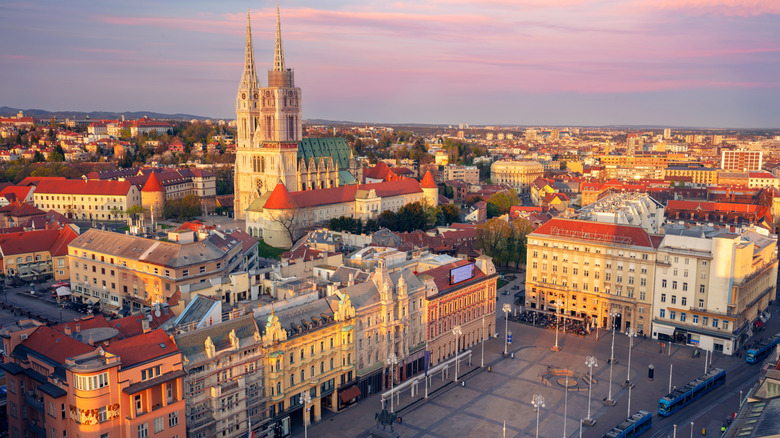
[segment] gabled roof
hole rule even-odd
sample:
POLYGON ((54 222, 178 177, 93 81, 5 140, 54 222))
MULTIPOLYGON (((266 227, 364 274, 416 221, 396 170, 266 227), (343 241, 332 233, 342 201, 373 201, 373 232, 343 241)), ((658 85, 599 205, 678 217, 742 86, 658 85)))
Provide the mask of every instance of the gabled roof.
POLYGON ((18 233, 12 233, 0 235, 0 250, 4 257, 19 254, 50 251, 52 256, 67 254, 67 244, 78 236, 70 227, 66 227, 61 230, 35 230, 18 233))
POLYGON ((349 162, 351 154, 351 150, 344 137, 333 137, 331 138, 304 138, 298 142, 298 146, 296 162, 300 162, 302 158, 308 163, 310 158, 331 157, 339 170, 344 170, 349 168, 349 162))
POLYGON ((120 356, 123 369, 173 354, 178 354, 178 351, 174 343, 162 329, 158 329, 150 332, 110 343, 110 345, 102 347, 107 351, 120 356))
MULTIPOLYGON (((262 208, 269 209, 293 209, 297 207, 296 203, 293 200, 289 192, 283 183, 279 182, 275 187, 262 208)), ((319 193, 319 190, 315 191, 319 193)))
POLYGON ((366 193, 373 189, 377 196, 382 198, 422 192, 419 182, 413 179, 406 179, 402 180, 377 183, 353 185, 322 189, 292 192, 288 192, 282 183, 278 183, 262 208, 275 209, 282 209, 303 208, 355 201, 357 192, 366 193))
POLYGON ((9 201, 18 200, 23 202, 34 188, 30 186, 8 186, 3 188, 0 192, 0 196, 6 197, 9 201))
POLYGON ((128 181, 110 181, 92 180, 70 179, 65 179, 61 180, 44 180, 39 182, 35 194, 55 194, 78 195, 106 195, 123 196, 127 195, 133 185, 128 181))
POLYGON ((75 356, 91 352, 95 348, 72 338, 51 328, 45 326, 41 326, 31 333, 29 337, 20 344, 17 348, 21 347, 25 350, 34 352, 38 355, 44 357, 57 364, 64 364, 66 359, 75 356))
POLYGON ((390 170, 386 163, 382 161, 378 161, 378 163, 374 166, 369 168, 364 171, 364 178, 379 179, 384 180, 390 170))

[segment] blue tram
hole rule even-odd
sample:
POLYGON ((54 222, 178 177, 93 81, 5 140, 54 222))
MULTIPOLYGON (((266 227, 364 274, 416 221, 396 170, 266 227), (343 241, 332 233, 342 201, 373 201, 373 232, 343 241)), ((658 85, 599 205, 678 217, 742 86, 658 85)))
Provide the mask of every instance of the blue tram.
POLYGON ((747 350, 746 361, 751 364, 754 364, 760 361, 771 352, 774 348, 780 341, 780 334, 777 334, 772 337, 759 341, 757 345, 747 350))
POLYGON ((726 376, 725 369, 714 368, 706 374, 692 381, 681 388, 678 388, 660 399, 659 404, 658 413, 663 416, 668 416, 676 412, 704 395, 725 382, 726 376))
POLYGON ((629 438, 638 436, 647 430, 652 426, 652 413, 644 410, 640 410, 613 428, 602 437, 605 438, 629 438))

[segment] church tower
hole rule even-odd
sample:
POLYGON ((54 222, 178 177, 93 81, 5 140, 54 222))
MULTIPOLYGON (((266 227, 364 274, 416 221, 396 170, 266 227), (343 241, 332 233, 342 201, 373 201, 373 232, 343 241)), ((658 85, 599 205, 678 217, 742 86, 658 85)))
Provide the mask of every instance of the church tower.
POLYGON ((247 209, 254 200, 273 190, 278 183, 283 183, 288 190, 294 191, 298 189, 297 155, 298 143, 302 135, 301 90, 294 86, 293 71, 285 67, 281 36, 280 13, 277 5, 276 35, 273 69, 268 71, 268 87, 261 88, 255 68, 250 28, 248 23, 244 71, 237 99, 237 125, 238 135, 236 152, 234 208, 236 218, 243 219, 247 209))

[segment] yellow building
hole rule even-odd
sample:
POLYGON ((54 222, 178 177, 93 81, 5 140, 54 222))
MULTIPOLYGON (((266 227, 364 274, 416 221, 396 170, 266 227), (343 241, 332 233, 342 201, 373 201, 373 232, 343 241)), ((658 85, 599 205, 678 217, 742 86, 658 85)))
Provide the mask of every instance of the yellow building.
POLYGON ((622 331, 632 328, 641 333, 650 332, 655 264, 655 248, 650 236, 641 227, 606 223, 554 218, 528 235, 527 251, 526 308, 544 312, 556 312, 570 319, 583 320, 587 326, 609 328, 614 324, 616 329, 622 331))
POLYGON ((606 178, 616 178, 626 180, 640 179, 645 178, 658 179, 662 178, 663 171, 667 166, 668 161, 666 153, 638 153, 634 155, 604 155, 599 158, 602 165, 603 165, 606 178))
POLYGON ((69 243, 78 236, 77 232, 69 226, 57 230, 35 230, 16 233, 9 233, 0 235, 0 255, 3 272, 6 276, 17 277, 27 281, 40 281, 49 279, 62 280, 69 280, 69 264, 67 260, 67 248, 69 243))
POLYGON ((355 336, 353 322, 355 311, 347 294, 337 294, 326 298, 284 309, 259 318, 258 325, 262 333, 262 343, 265 350, 265 387, 269 418, 273 427, 280 428, 283 436, 290 432, 290 417, 300 415, 298 411, 303 411, 303 422, 320 421, 323 408, 336 411, 359 395, 355 378, 355 336))
POLYGON ((43 180, 38 183, 33 196, 35 206, 45 211, 54 210, 66 216, 70 219, 94 219, 99 220, 124 219, 128 217, 125 212, 135 205, 141 205, 141 196, 137 187, 127 181, 69 180, 64 179, 60 180, 43 180))
POLYGON ((491 182, 494 184, 507 184, 512 186, 520 193, 528 193, 533 182, 544 174, 544 166, 539 162, 526 160, 522 161, 504 160, 494 162, 491 166, 491 182))
POLYGON ((718 178, 719 170, 714 168, 694 167, 669 167, 664 170, 664 179, 666 180, 691 182, 697 184, 707 184, 714 185, 718 184, 718 178))

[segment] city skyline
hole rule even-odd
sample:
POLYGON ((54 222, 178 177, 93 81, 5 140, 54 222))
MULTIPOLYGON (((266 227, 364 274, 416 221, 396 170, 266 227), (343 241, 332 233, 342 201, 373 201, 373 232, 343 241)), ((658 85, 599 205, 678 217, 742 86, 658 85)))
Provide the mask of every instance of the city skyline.
MULTIPOLYGON (((471 2, 456 0, 441 0, 422 3, 365 4, 356 2, 286 2, 280 4, 286 59, 304 93, 303 117, 309 119, 396 123, 548 125, 660 125, 741 128, 775 128, 780 125, 774 103, 780 95, 776 73, 780 66, 780 5, 770 1, 684 0, 645 1, 541 0, 471 2)), ((0 39, 10 42, 0 52, 5 67, 0 73, 0 81, 8 85, 0 92, 0 105, 51 110, 106 111, 149 111, 192 114, 233 119, 235 94, 242 71, 246 9, 250 9, 256 63, 264 85, 264 70, 272 68, 276 2, 231 2, 214 4, 208 2, 149 4, 140 9, 136 4, 72 2, 66 6, 51 2, 7 4, 0 8, 0 39)))

